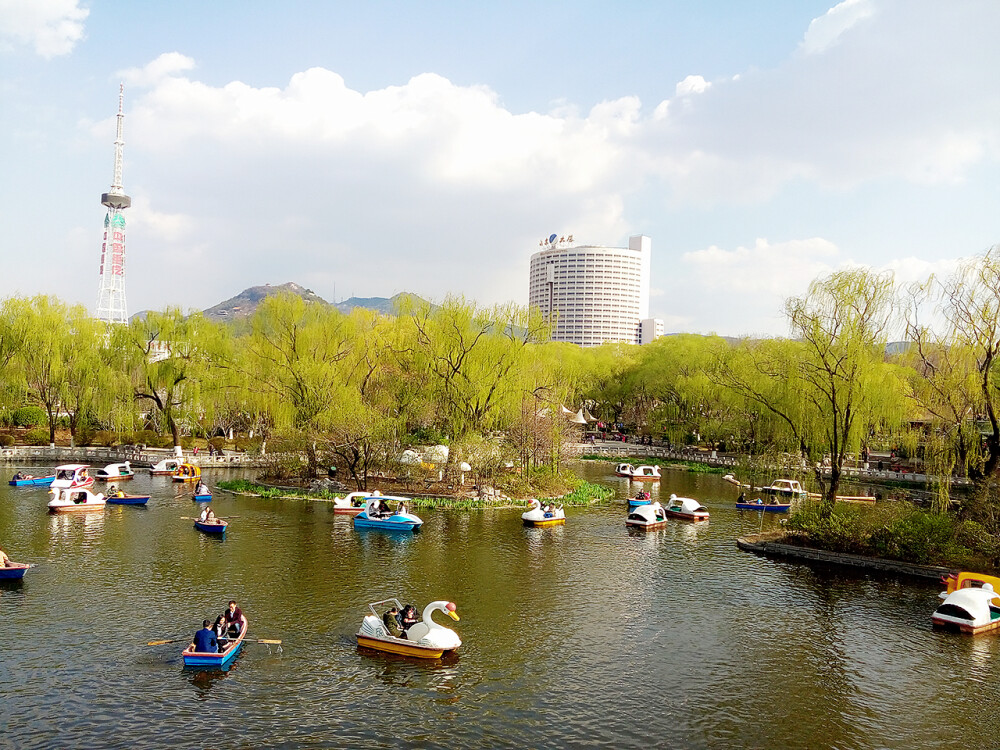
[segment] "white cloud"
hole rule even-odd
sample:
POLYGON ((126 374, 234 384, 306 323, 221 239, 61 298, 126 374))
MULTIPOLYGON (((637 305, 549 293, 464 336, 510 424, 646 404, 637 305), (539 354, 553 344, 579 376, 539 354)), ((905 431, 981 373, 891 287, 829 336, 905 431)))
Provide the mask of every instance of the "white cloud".
POLYGON ((27 45, 33 47, 36 54, 47 59, 69 53, 84 36, 84 22, 90 10, 79 6, 79 0, 0 0, 0 42, 9 48, 15 45, 27 45))
POLYGON ((873 15, 874 9, 871 0, 845 0, 827 11, 823 16, 813 19, 808 28, 800 45, 800 50, 806 54, 813 54, 823 52, 838 42, 841 36, 857 24, 873 15))
POLYGON ((676 85, 675 92, 677 96, 681 97, 693 94, 701 94, 708 90, 712 84, 699 75, 689 75, 676 85))
POLYGON ((120 71, 117 75, 127 84, 147 87, 159 84, 164 78, 195 69, 195 63, 193 59, 178 52, 171 52, 162 54, 142 68, 131 68, 120 71))

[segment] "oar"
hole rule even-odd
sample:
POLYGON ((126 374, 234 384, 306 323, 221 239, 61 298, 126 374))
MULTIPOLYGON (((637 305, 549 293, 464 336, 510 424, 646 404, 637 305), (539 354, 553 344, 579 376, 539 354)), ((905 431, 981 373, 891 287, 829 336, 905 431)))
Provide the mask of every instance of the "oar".
MULTIPOLYGON (((241 516, 230 516, 226 517, 216 516, 213 518, 226 520, 236 518, 241 518, 241 516)), ((178 517, 182 520, 202 520, 201 518, 187 517, 178 517)))
POLYGON ((281 645, 282 641, 279 639, 248 639, 252 642, 254 642, 266 644, 281 645))
POLYGON ((174 638, 170 639, 156 640, 147 642, 146 646, 153 646, 162 645, 184 640, 189 640, 184 638, 174 638))

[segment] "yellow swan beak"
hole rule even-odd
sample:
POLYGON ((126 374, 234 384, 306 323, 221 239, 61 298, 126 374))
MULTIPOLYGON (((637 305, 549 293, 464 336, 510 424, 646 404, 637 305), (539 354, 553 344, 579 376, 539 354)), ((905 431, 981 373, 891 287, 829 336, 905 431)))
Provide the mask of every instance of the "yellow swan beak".
POLYGON ((456 612, 451 611, 447 611, 447 613, 453 620, 457 621, 461 620, 460 619, 456 612))

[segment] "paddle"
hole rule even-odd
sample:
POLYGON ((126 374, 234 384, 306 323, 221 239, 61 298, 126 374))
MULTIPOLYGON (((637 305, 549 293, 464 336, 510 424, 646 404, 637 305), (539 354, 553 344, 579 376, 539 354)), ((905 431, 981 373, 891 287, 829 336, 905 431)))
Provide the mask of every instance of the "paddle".
MULTIPOLYGON (((183 638, 174 638, 170 639, 156 640, 147 642, 146 646, 154 646, 167 644, 190 639, 183 638)), ((281 645, 282 641, 279 639, 248 639, 249 642, 253 642, 274 645, 281 645)))
POLYGON ((179 641, 185 640, 189 640, 191 639, 179 638, 174 638, 170 639, 156 640, 147 642, 146 646, 154 646, 172 643, 179 641))
MULTIPOLYGON (((226 520, 236 518, 241 518, 241 516, 229 516, 227 517, 215 516, 216 519, 221 519, 226 520)), ((182 520, 202 520, 201 518, 189 517, 178 517, 182 520)))

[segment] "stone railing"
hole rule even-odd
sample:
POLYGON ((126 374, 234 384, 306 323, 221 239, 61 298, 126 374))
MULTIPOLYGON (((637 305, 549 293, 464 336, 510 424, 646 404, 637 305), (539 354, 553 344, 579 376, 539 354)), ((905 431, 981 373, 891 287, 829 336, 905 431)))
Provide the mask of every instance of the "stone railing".
MULTIPOLYGON (((0 449, 0 460, 15 461, 66 463, 82 463, 90 465, 99 465, 129 461, 137 467, 149 467, 165 458, 175 457, 173 449, 157 449, 140 446, 93 447, 33 446, 19 446, 0 449)), ((203 469, 244 467, 249 468, 258 468, 267 465, 266 457, 236 452, 226 452, 222 455, 211 456, 201 451, 196 455, 190 451, 185 451, 180 460, 196 464, 203 469)))

